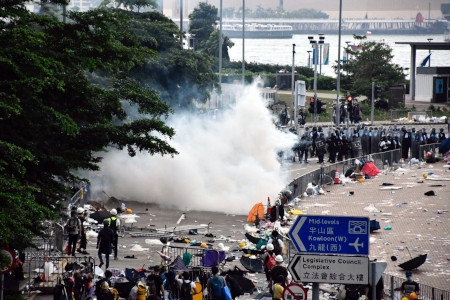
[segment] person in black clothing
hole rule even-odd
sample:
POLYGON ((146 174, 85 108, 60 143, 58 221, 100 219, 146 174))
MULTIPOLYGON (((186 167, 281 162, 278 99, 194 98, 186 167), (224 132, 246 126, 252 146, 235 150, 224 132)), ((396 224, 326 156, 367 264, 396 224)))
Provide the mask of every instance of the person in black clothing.
POLYGON ((102 254, 105 254, 106 269, 110 268, 109 267, 109 255, 111 254, 112 250, 112 245, 114 238, 113 232, 111 230, 108 226, 109 221, 106 218, 103 222, 103 227, 99 232, 97 238, 97 244, 96 248, 98 249, 98 255, 100 262, 99 267, 102 267, 104 263, 103 264, 102 254))
POLYGON ((79 247, 77 250, 78 253, 81 253, 86 255, 90 254, 86 251, 87 244, 87 241, 86 232, 85 232, 83 223, 86 221, 87 221, 88 215, 87 211, 85 211, 82 207, 78 207, 77 210, 78 217, 81 223, 80 243, 79 247))
POLYGON ((109 283, 105 281, 105 282, 102 283, 100 287, 101 287, 99 294, 99 295, 97 298, 97 300, 114 300, 114 296, 110 289, 109 288, 109 283))
POLYGON ((401 132, 402 130, 402 143, 401 141, 402 147, 401 145, 402 153, 402 157, 403 159, 407 159, 409 156, 409 151, 411 147, 411 132, 408 132, 405 127, 402 127, 401 132))
POLYGON ((326 152, 326 148, 325 147, 326 143, 323 132, 320 132, 318 137, 315 143, 316 147, 316 153, 318 158, 318 162, 316 163, 323 163, 324 161, 324 156, 326 152))
POLYGON ((310 153, 310 157, 314 157, 316 154, 316 141, 318 137, 319 133, 318 135, 317 128, 315 127, 313 127, 311 134, 312 145, 310 153))
POLYGON ((112 276, 112 272, 110 270, 106 270, 104 274, 105 277, 102 278, 97 281, 95 287, 95 294, 97 297, 97 299, 100 299, 101 291, 101 286, 103 282, 107 282, 109 286, 111 285, 111 281, 110 280, 112 276))
POLYGON ((348 155, 350 147, 350 143, 347 139, 345 135, 343 135, 342 138, 343 139, 339 141, 339 150, 337 159, 338 161, 342 161, 343 159, 347 160, 349 156, 348 155))
POLYGON ((413 280, 411 271, 406 271, 405 276, 406 274, 406 281, 402 283, 401 288, 402 295, 408 297, 409 299, 410 294, 413 292, 415 292, 417 297, 418 295, 419 297, 420 289, 419 284, 413 280))
POLYGON ((117 210, 112 208, 110 212, 112 216, 108 219, 108 225, 111 230, 112 230, 114 238, 113 243, 114 256, 114 260, 117 260, 118 258, 118 233, 120 229, 121 223, 120 225, 120 221, 117 217, 117 210))
POLYGON ((336 159, 336 155, 338 150, 338 141, 336 137, 335 133, 331 133, 330 139, 329 137, 327 141, 328 146, 329 158, 328 162, 333 163, 335 163, 336 159))
POLYGON ((283 264, 283 259, 282 255, 277 255, 275 259, 277 264, 277 265, 272 268, 270 272, 271 281, 270 284, 270 290, 272 294, 272 287, 275 282, 276 278, 277 278, 281 275, 286 279, 286 283, 285 281, 282 285, 284 287, 286 287, 287 284, 287 279, 289 274, 287 268, 281 264, 283 264))
POLYGON ((447 138, 446 137, 446 136, 444 132, 444 128, 441 128, 439 133, 438 136, 438 143, 440 143, 447 138))
POLYGON ((298 150, 299 163, 305 162, 303 163, 308 163, 307 158, 308 160, 308 150, 310 142, 307 133, 304 133, 301 138, 300 140, 297 148, 298 150), (303 158, 304 156, 304 160, 303 158))
POLYGON ((148 295, 150 299, 155 300, 164 299, 164 288, 162 279, 159 273, 160 273, 160 266, 154 266, 153 268, 153 272, 147 276, 146 280, 149 292, 149 295, 148 295))

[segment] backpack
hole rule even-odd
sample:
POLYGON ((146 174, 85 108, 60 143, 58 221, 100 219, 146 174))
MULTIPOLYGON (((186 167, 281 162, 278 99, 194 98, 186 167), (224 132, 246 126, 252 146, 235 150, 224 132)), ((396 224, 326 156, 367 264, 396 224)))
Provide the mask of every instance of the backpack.
POLYGON ((273 255, 268 254, 268 256, 266 264, 266 268, 269 270, 271 270, 275 265, 276 267, 276 261, 273 255))
POLYGON ((115 217, 110 217, 109 220, 109 224, 108 226, 113 232, 115 235, 117 232, 117 218, 115 217))
POLYGON ((180 294, 179 296, 180 300, 192 300, 192 293, 191 282, 187 282, 183 280, 183 282, 180 287, 180 294))
POLYGON ((211 278, 211 287, 212 285, 211 292, 212 296, 211 298, 215 299, 219 299, 223 297, 222 292, 222 283, 219 277, 217 276, 211 278))
POLYGON ((280 239, 277 237, 272 240, 272 243, 274 247, 273 253, 274 251, 275 255, 277 255, 281 254, 281 249, 282 251, 280 244, 280 239))
POLYGON ((80 226, 80 221, 77 216, 77 218, 73 218, 71 217, 68 221, 67 226, 67 230, 69 234, 78 234, 79 224, 80 226))
POLYGON ((156 285, 154 275, 149 275, 146 280, 146 283, 148 287, 148 294, 149 296, 153 296, 157 295, 156 285))

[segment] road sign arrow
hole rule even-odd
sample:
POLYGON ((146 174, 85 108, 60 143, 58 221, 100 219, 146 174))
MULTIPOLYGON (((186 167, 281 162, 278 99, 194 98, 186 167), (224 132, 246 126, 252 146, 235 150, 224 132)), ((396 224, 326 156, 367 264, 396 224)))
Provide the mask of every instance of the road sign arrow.
POLYGON ((297 272, 296 267, 299 262, 301 258, 299 255, 295 255, 293 259, 290 262, 288 266, 288 269, 293 278, 293 280, 298 281, 299 281, 301 276, 297 272))

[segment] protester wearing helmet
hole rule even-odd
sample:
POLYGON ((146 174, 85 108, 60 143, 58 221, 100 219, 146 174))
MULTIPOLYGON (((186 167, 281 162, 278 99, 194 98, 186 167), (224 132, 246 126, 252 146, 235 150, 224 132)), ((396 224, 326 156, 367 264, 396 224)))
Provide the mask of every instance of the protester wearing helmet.
POLYGON ((412 272, 410 271, 406 271, 405 276, 406 274, 406 281, 402 283, 401 287, 401 291, 403 296, 406 297, 411 300, 415 300, 419 294, 420 293, 420 289, 419 284, 412 279, 412 272), (415 298, 415 299, 412 298, 416 297, 415 298))
POLYGON ((80 229, 81 227, 80 236, 80 244, 78 249, 77 247, 77 252, 80 253, 87 255, 89 254, 86 250, 87 244, 87 240, 86 233, 84 229, 83 223, 86 221, 88 216, 83 207, 79 207, 77 208, 78 220, 79 218, 81 224, 80 229))
POLYGON ((266 277, 267 281, 270 281, 270 272, 271 270, 276 264, 275 260, 274 245, 270 243, 269 242, 266 246, 266 251, 263 256, 263 264, 264 270, 266 277))
POLYGON ((276 264, 277 265, 273 267, 270 272, 271 281, 270 288, 271 293, 273 294, 272 287, 273 283, 274 284, 276 279, 281 275, 285 278, 285 282, 281 284, 284 287, 289 284, 291 276, 290 276, 288 271, 286 267, 283 264, 283 256, 278 254, 275 258, 276 264))
POLYGON ((103 260, 102 255, 105 254, 106 269, 110 268, 109 267, 109 255, 111 254, 112 250, 112 244, 114 239, 114 235, 112 231, 109 227, 108 225, 109 223, 109 219, 104 219, 103 222, 103 227, 99 232, 97 238, 97 245, 99 261, 100 261, 99 267, 103 267, 103 260))
POLYGON ((116 260, 118 259, 117 255, 118 249, 118 233, 120 229, 121 223, 120 225, 120 221, 117 217, 117 210, 112 208, 110 212, 112 216, 108 219, 108 227, 110 228, 114 235, 113 245, 114 255, 114 260, 116 260))

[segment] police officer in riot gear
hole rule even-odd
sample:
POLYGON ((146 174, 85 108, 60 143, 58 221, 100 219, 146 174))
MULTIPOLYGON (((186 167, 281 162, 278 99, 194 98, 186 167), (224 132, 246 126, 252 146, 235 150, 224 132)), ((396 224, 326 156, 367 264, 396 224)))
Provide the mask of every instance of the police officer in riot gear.
POLYGON ((320 164, 324 162, 324 156, 326 152, 325 146, 326 142, 325 140, 324 133, 322 132, 320 132, 318 137, 315 143, 316 145, 316 151, 318 158, 318 162, 316 163, 320 163, 320 164))
POLYGON ((338 150, 338 140, 335 133, 331 133, 331 135, 327 140, 329 156, 329 158, 328 162, 333 163, 335 163, 336 159, 336 154, 338 150))
POLYGON ((411 132, 409 129, 408 132, 404 126, 403 126, 401 130, 402 134, 402 148, 401 146, 402 152, 402 157, 403 159, 407 159, 409 156, 409 151, 411 147, 411 143, 412 139, 411 132))
POLYGON ((446 137, 446 136, 444 132, 444 128, 440 128, 440 131, 438 135, 438 142, 440 143, 447 138, 446 137))

